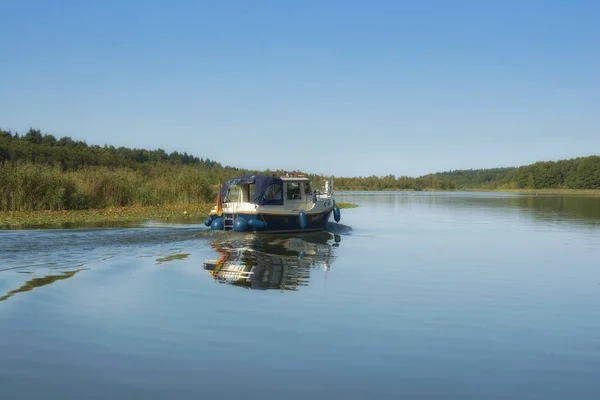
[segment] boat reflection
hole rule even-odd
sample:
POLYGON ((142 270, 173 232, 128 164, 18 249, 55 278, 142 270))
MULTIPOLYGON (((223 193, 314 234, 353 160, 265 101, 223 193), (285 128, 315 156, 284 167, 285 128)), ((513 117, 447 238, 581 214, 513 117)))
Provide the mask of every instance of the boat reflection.
POLYGON ((311 270, 320 269, 326 272, 330 269, 334 256, 334 249, 341 243, 341 237, 327 232, 289 236, 262 234, 247 235, 242 238, 238 236, 234 238, 215 240, 210 244, 220 256, 216 260, 207 260, 204 264, 204 268, 209 271, 217 282, 258 290, 276 289, 283 290, 297 290, 303 286, 308 286, 311 270))

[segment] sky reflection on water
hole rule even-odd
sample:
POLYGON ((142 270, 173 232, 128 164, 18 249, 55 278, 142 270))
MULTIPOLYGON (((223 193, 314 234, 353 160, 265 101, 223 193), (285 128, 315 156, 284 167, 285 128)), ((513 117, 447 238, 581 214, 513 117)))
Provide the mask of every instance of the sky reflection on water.
POLYGON ((0 231, 0 398, 34 398, 155 399, 191 397, 230 398, 257 396, 264 398, 424 398, 597 399, 600 388, 600 256, 599 199, 532 198, 498 194, 438 193, 341 193, 338 200, 360 204, 359 208, 342 210, 342 224, 329 224, 329 232, 306 235, 257 235, 207 231, 203 225, 148 224, 132 228, 0 231))

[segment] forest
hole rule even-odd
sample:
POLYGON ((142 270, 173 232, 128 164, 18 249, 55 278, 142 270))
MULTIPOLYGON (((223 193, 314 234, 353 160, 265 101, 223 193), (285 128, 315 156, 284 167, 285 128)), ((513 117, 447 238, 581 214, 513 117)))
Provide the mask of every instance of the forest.
MULTIPOLYGON (((161 149, 151 150, 121 147, 92 145, 67 137, 58 138, 35 129, 21 135, 0 129, 0 211, 57 210, 74 210, 118 206, 204 203, 213 201, 218 183, 240 174, 260 172, 277 173, 281 171, 252 171, 223 165, 207 158, 199 158, 187 153, 172 152, 168 153, 161 149)), ((361 177, 329 177, 307 174, 320 187, 325 179, 333 179, 335 190, 486 190, 519 189, 600 189, 600 157, 596 155, 566 160, 540 162, 520 167, 447 171, 416 177, 390 175, 361 177)))
POLYGON ((600 156, 592 156, 556 161, 537 162, 533 164, 519 167, 463 170, 457 170, 430 174, 419 177, 413 177, 388 175, 383 177, 372 176, 368 177, 335 177, 335 187, 339 190, 494 190, 537 189, 600 189, 600 156))

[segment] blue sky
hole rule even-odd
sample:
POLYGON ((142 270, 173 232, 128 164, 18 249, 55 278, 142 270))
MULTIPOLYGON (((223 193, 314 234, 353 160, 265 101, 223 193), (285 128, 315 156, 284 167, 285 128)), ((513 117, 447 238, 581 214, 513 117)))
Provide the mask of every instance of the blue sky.
POLYGON ((274 1, 39 1, 18 0, 0 2, 0 128, 23 132, 31 127, 60 136, 69 136, 89 143, 183 151, 243 168, 300 169, 308 172, 348 176, 393 174, 414 176, 442 170, 520 165, 539 161, 600 154, 600 1, 340 1, 336 0, 274 1))

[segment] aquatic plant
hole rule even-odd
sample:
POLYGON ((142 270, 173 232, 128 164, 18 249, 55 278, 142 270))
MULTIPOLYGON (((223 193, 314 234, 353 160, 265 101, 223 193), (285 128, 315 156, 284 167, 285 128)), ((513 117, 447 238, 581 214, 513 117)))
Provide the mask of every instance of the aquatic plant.
POLYGON ((213 201, 216 191, 209 176, 198 168, 183 166, 171 169, 159 169, 152 174, 126 168, 113 169, 101 166, 91 166, 72 171, 62 172, 60 167, 26 162, 2 162, 0 166, 0 211, 69 210, 78 210, 119 206, 209 203, 213 201))

